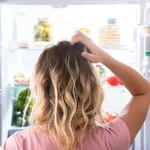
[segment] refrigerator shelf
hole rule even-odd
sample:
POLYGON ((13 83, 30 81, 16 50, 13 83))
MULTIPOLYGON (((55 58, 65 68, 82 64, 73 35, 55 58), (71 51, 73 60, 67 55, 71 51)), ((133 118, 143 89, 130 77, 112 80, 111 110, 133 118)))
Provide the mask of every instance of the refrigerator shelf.
POLYGON ((20 82, 18 83, 14 83, 13 86, 14 88, 19 87, 29 87, 31 85, 28 83, 24 83, 20 82))
POLYGON ((115 86, 111 86, 107 85, 109 86, 105 87, 106 91, 108 88, 110 90, 116 88, 117 89, 121 89, 126 90, 126 87, 124 86, 119 86, 121 85, 115 86))
MULTIPOLYGON (((21 51, 25 52, 23 51, 28 51, 26 52, 31 51, 31 52, 34 51, 34 52, 41 51, 41 52, 45 49, 43 48, 44 49, 40 48, 33 48, 35 49, 29 48, 16 48, 14 49, 7 49, 7 51, 11 52, 15 52, 19 51, 19 52, 21 51)), ((133 51, 133 49, 121 47, 115 47, 117 48, 113 47, 100 47, 105 51, 121 51, 119 50, 124 51, 134 52, 133 51)))
POLYGON ((29 127, 23 127, 11 126, 8 131, 7 136, 8 137, 9 137, 15 133, 16 132, 24 130, 28 128, 29 127))
POLYGON ((26 127, 21 127, 13 125, 8 129, 11 130, 23 130, 28 128, 28 126, 26 127))
POLYGON ((16 48, 12 49, 6 49, 11 52, 24 51, 36 51, 34 52, 41 51, 41 52, 45 49, 43 48, 44 49, 38 48, 33 48, 35 49, 29 48, 16 48))
MULTIPOLYGON (((16 83, 13 85, 9 85, 10 87, 15 89, 18 88, 30 88, 30 84, 28 83, 24 84, 26 83, 20 83, 16 84, 16 83)), ((124 86, 119 85, 115 86, 113 86, 106 84, 108 85, 105 85, 103 86, 105 90, 118 89, 126 90, 126 87, 124 86)))

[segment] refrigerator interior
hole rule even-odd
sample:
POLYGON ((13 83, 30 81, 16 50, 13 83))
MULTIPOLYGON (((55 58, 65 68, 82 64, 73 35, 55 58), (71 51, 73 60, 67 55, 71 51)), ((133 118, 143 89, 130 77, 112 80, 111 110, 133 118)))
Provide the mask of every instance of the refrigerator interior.
MULTIPOLYGON (((142 20, 141 24, 142 24, 140 28, 141 32, 141 35, 140 40, 142 44, 141 50, 142 49, 144 50, 140 52, 141 56, 141 60, 144 56, 144 52, 146 51, 150 51, 150 36, 149 32, 150 22, 150 2, 147 1, 145 4, 143 4, 142 8, 141 8, 143 12, 143 14, 141 12, 141 15, 143 15, 143 20, 142 20)), ((136 137, 136 139, 134 141, 134 149, 137 150, 149 150, 150 148, 149 137, 150 139, 150 127, 149 129, 150 123, 150 110, 149 110, 145 121, 142 128, 136 137)))
MULTIPOLYGON (((121 61, 136 68, 137 66, 136 59, 137 47, 136 39, 137 37, 137 29, 138 21, 139 5, 69 5, 63 8, 57 8, 53 6, 49 5, 2 5, 1 9, 2 13, 2 42, 4 46, 2 50, 2 79, 3 83, 2 85, 6 90, 5 90, 2 103, 3 107, 3 124, 2 131, 3 135, 2 140, 5 140, 10 129, 17 129, 20 127, 12 126, 12 121, 13 103, 16 98, 14 94, 14 75, 21 72, 29 76, 32 74, 35 64, 40 54, 46 45, 56 44, 59 40, 70 40, 72 35, 74 34, 76 29, 88 29, 89 31, 87 34, 93 39, 95 43, 103 48, 103 49, 116 58, 121 61), (119 44, 112 44, 101 46, 100 42, 101 38, 100 34, 107 25, 107 20, 112 18, 115 19, 117 23, 117 30, 119 30, 119 44), (51 25, 51 38, 49 42, 44 42, 34 41, 34 28, 37 23, 37 18, 48 18, 51 25), (29 48, 21 48, 20 44, 21 45, 25 45, 27 44, 29 48)), ((116 86, 110 86, 106 81, 108 77, 112 76, 112 73, 106 68, 102 66, 105 71, 104 72, 105 79, 104 83, 105 95, 105 99, 103 105, 105 111, 114 112, 120 112, 123 108, 128 102, 130 98, 129 92, 124 88, 126 87, 120 85, 116 86)), ((25 87, 20 87, 20 91, 25 87)))

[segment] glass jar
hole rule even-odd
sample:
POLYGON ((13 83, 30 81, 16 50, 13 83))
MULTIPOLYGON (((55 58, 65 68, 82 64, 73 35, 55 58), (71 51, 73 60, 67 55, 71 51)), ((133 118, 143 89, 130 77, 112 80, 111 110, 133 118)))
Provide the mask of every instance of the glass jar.
POLYGON ((50 24, 48 18, 39 18, 38 21, 37 25, 34 27, 34 41, 47 41, 47 42, 51 40, 52 25, 50 24))

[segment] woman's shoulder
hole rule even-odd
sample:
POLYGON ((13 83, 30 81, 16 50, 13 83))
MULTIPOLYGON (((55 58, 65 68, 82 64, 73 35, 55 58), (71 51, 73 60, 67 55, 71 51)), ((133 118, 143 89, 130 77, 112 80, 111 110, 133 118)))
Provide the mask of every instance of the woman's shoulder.
MULTIPOLYGON (((33 133, 34 130, 30 127, 27 128, 19 131, 16 131, 13 135, 8 138, 11 138, 12 137, 16 139, 16 140, 19 139, 25 140, 31 132, 32 131, 33 133)), ((32 135, 32 134, 31 133, 31 135, 32 135)))
POLYGON ((39 129, 35 127, 31 127, 33 126, 26 128, 26 129, 21 131, 15 132, 13 136, 20 139, 24 140, 28 140, 26 139, 30 138, 34 139, 35 136, 36 138, 42 136, 40 135, 45 133, 43 132, 39 129))
POLYGON ((18 150, 21 144, 25 142, 24 141, 26 138, 26 131, 18 131, 16 132, 12 135, 1 145, 0 150, 10 150, 15 149, 13 150, 18 150))
POLYGON ((24 139, 26 138, 27 134, 27 133, 29 129, 28 128, 26 129, 17 131, 11 136, 14 137, 18 137, 24 139))
POLYGON ((121 149, 124 150, 125 150, 129 149, 130 145, 130 141, 131 139, 129 130, 127 126, 123 120, 118 117, 114 120, 107 123, 103 124, 103 127, 99 129, 94 129, 93 132, 91 132, 93 136, 91 137, 94 137, 96 142, 100 144, 98 145, 103 145, 105 142, 105 144, 108 148, 109 146, 113 147, 113 149, 117 150, 121 149), (124 147, 124 149, 122 147, 122 145, 126 145, 124 147))
POLYGON ((13 150, 11 149, 15 150, 22 149, 20 148, 24 147, 24 149, 28 149, 28 147, 31 143, 32 142, 34 141, 36 144, 36 141, 34 140, 40 139, 41 135, 39 131, 32 127, 30 127, 24 130, 15 132, 15 133, 8 138, 0 148, 0 150, 13 150))

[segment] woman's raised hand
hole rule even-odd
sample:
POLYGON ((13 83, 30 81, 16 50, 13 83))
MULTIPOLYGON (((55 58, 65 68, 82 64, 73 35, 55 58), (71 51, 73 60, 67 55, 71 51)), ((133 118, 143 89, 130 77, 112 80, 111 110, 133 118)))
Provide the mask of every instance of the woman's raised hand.
POLYGON ((107 53, 106 53, 100 48, 88 37, 84 34, 79 31, 77 31, 73 36, 71 42, 73 44, 80 42, 81 43, 87 48, 87 51, 85 51, 81 54, 82 56, 83 57, 93 63, 103 62, 105 60, 105 56, 107 56, 107 53))

